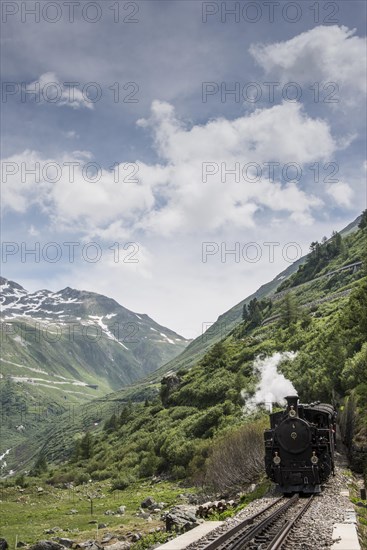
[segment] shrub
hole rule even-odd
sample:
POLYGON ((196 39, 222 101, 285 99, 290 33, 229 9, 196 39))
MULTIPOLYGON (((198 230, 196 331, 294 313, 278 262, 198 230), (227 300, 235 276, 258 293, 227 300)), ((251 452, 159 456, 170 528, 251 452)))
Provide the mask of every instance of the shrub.
POLYGON ((76 486, 77 485, 81 485, 84 483, 88 483, 90 477, 88 473, 82 472, 84 473, 80 473, 75 479, 76 486))
POLYGON ((213 445, 210 456, 207 462, 207 467, 206 482, 217 490, 221 491, 226 490, 237 490, 242 489, 244 485, 255 482, 264 469, 263 456, 264 456, 263 437, 264 421, 245 425, 221 436, 213 445))
POLYGON ((112 472, 109 470, 105 469, 103 470, 97 470, 91 473, 91 478, 94 480, 101 481, 107 479, 108 479, 112 476, 112 472))
POLYGON ((15 478, 15 484, 20 486, 20 487, 24 488, 28 487, 28 484, 25 478, 25 476, 23 473, 19 475, 15 478))
POLYGON ((147 477, 151 476, 155 473, 159 463, 159 458, 152 452, 151 452, 141 460, 138 472, 139 473, 139 477, 147 477))
POLYGON ((117 490, 123 490, 129 487, 135 480, 132 475, 125 474, 121 474, 118 478, 113 481, 111 489, 112 491, 117 490))
POLYGON ((174 465, 171 472, 172 473, 172 477, 176 480, 179 480, 184 479, 187 477, 186 470, 184 466, 174 465))

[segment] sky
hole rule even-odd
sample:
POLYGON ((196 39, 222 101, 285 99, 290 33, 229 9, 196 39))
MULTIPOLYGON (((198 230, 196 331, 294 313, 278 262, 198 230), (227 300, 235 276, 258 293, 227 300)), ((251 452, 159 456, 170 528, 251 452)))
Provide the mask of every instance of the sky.
POLYGON ((144 313, 189 339, 197 336, 221 315, 308 251, 310 243, 343 228, 366 208, 366 3, 362 1, 243 1, 239 2, 84 0, 1 1, 2 50, 2 118, 1 149, 2 171, 2 276, 16 281, 30 291, 45 288, 56 291, 68 286, 107 295, 134 312, 144 313))

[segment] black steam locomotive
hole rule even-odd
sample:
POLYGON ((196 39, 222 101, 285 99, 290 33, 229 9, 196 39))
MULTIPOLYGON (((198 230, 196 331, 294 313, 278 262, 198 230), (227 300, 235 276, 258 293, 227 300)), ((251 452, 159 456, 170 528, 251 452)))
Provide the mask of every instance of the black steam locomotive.
POLYGON ((267 476, 278 485, 278 490, 283 493, 299 492, 304 493, 316 493, 321 492, 321 486, 334 471, 334 460, 336 425, 336 413, 332 405, 323 403, 299 404, 297 396, 286 397, 287 404, 286 410, 270 414, 270 422, 271 428, 264 431, 265 447, 265 465, 267 476))

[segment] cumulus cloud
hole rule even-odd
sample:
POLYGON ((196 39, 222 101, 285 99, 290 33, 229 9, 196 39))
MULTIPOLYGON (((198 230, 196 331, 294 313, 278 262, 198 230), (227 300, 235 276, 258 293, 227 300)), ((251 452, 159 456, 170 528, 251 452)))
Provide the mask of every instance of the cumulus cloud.
MULTIPOLYGON (((77 87, 78 86, 67 85, 61 82, 54 72, 48 72, 42 74, 39 79, 27 85, 26 88, 27 92, 31 93, 35 92, 38 102, 53 104, 57 106, 66 106, 75 109, 83 108, 94 109, 94 103, 88 97, 87 93, 77 87)), ((74 137, 75 131, 74 133, 70 132, 68 137, 74 137)))
POLYGON ((191 232, 199 229, 212 230, 230 226, 238 228, 253 227, 255 213, 264 208, 285 213, 300 224, 312 224, 313 209, 322 206, 322 198, 307 192, 307 182, 287 181, 270 177, 265 163, 274 161, 283 166, 288 163, 295 163, 300 167, 310 162, 329 160, 341 146, 332 137, 328 123, 323 120, 309 117, 300 104, 286 103, 267 109, 259 109, 249 115, 230 120, 219 118, 202 125, 186 126, 176 115, 173 106, 164 102, 154 101, 149 118, 137 122, 151 133, 160 162, 148 164, 138 160, 134 163, 120 163, 114 171, 98 166, 88 151, 77 151, 52 159, 45 159, 37 152, 28 150, 21 154, 4 159, 6 177, 3 186, 3 206, 23 213, 32 204, 37 204, 56 222, 65 226, 78 227, 85 231, 108 236, 115 232, 123 236, 132 231, 147 231, 165 235, 180 232, 191 232), (34 170, 37 165, 36 174, 30 172, 24 178, 24 170, 34 170), (203 178, 203 172, 209 164, 209 173, 203 178), (226 172, 235 169, 236 175, 226 172))
POLYGON ((80 137, 78 133, 74 130, 69 130, 71 131, 64 132, 65 137, 69 139, 78 139, 80 137))
MULTIPOLYGON (((255 44, 250 47, 250 52, 255 59, 268 75, 274 76, 283 83, 296 82, 301 85, 306 84, 333 82, 339 87, 339 91, 330 88, 325 92, 331 94, 329 100, 336 99, 344 106, 357 106, 362 98, 366 93, 366 39, 355 35, 355 29, 351 30, 346 27, 334 25, 335 26, 319 26, 302 33, 287 41, 268 44, 255 44)), ((331 102, 327 105, 336 105, 331 102)))
POLYGON ((327 189, 327 194, 332 197, 337 205, 348 208, 351 206, 351 202, 354 194, 352 189, 349 184, 344 182, 340 181, 335 183, 330 184, 327 189))
POLYGON ((28 230, 28 234, 32 237, 36 237, 40 235, 40 232, 32 223, 28 230))

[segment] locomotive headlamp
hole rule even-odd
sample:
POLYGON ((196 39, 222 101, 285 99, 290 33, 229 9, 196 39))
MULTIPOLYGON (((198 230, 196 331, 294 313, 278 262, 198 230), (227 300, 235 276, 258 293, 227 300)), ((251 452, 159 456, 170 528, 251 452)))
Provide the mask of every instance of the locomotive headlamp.
POLYGON ((281 461, 281 459, 278 455, 278 452, 275 452, 275 457, 274 455, 273 460, 274 464, 279 465, 281 461))
POLYGON ((315 451, 313 451, 313 454, 311 458, 311 463, 315 465, 317 464, 319 460, 315 453, 315 451))
POLYGON ((297 413, 296 412, 294 409, 294 406, 292 405, 290 406, 289 415, 291 417, 295 417, 297 413))

